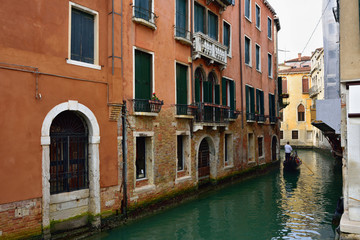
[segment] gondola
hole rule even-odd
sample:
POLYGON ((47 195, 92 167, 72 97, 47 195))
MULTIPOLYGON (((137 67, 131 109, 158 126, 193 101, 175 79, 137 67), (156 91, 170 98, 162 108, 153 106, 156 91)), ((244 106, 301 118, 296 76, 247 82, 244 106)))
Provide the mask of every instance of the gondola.
POLYGON ((287 161, 286 159, 283 163, 284 167, 284 170, 289 171, 297 171, 299 170, 302 163, 302 161, 298 156, 296 151, 295 151, 290 155, 290 159, 287 161))

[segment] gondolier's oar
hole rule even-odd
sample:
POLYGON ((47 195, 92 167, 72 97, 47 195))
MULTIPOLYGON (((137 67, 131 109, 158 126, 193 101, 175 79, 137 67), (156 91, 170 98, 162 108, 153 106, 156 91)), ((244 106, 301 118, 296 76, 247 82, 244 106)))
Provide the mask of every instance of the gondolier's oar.
POLYGON ((302 163, 309 169, 310 173, 311 171, 314 176, 316 174, 306 165, 308 164, 304 164, 306 163, 299 158, 301 157, 297 157, 302 161, 302 163))

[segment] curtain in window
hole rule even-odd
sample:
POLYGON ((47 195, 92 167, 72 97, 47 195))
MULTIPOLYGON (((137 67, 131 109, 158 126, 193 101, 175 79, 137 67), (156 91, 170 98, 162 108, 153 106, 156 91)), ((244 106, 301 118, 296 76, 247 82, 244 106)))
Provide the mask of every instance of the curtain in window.
POLYGON ((186 38, 187 30, 187 0, 176 0, 176 36, 186 38))
POLYGON ((204 20, 205 12, 204 7, 196 3, 194 5, 194 18, 195 32, 200 32, 205 33, 205 24, 204 20))
POLYGON ((208 33, 209 37, 213 38, 214 40, 218 40, 218 17, 216 15, 209 11, 208 14, 208 33))

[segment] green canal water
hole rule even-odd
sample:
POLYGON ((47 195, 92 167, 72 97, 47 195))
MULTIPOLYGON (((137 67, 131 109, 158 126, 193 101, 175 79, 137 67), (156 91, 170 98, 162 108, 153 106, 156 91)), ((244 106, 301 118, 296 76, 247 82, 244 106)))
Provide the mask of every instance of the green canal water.
POLYGON ((341 167, 335 165, 335 161, 330 154, 307 150, 299 150, 298 153, 304 163, 299 174, 283 173, 282 166, 278 169, 260 177, 233 184, 200 196, 197 199, 153 216, 133 222, 129 224, 98 235, 93 239, 106 239, 110 240, 121 239, 151 239, 155 240, 164 239, 242 239, 246 240, 287 239, 334 239, 334 232, 332 224, 332 217, 336 208, 336 203, 341 194, 342 182, 341 167))

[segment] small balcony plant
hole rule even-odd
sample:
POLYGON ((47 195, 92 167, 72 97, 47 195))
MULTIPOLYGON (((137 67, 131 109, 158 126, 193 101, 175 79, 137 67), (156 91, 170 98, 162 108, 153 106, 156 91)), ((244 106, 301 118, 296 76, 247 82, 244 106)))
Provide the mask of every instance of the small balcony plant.
POLYGON ((150 100, 149 99, 150 108, 151 112, 156 112, 156 113, 160 112, 161 108, 162 104, 163 106, 163 101, 159 100, 158 96, 157 98, 155 91, 153 94, 152 92, 152 96, 150 100))

